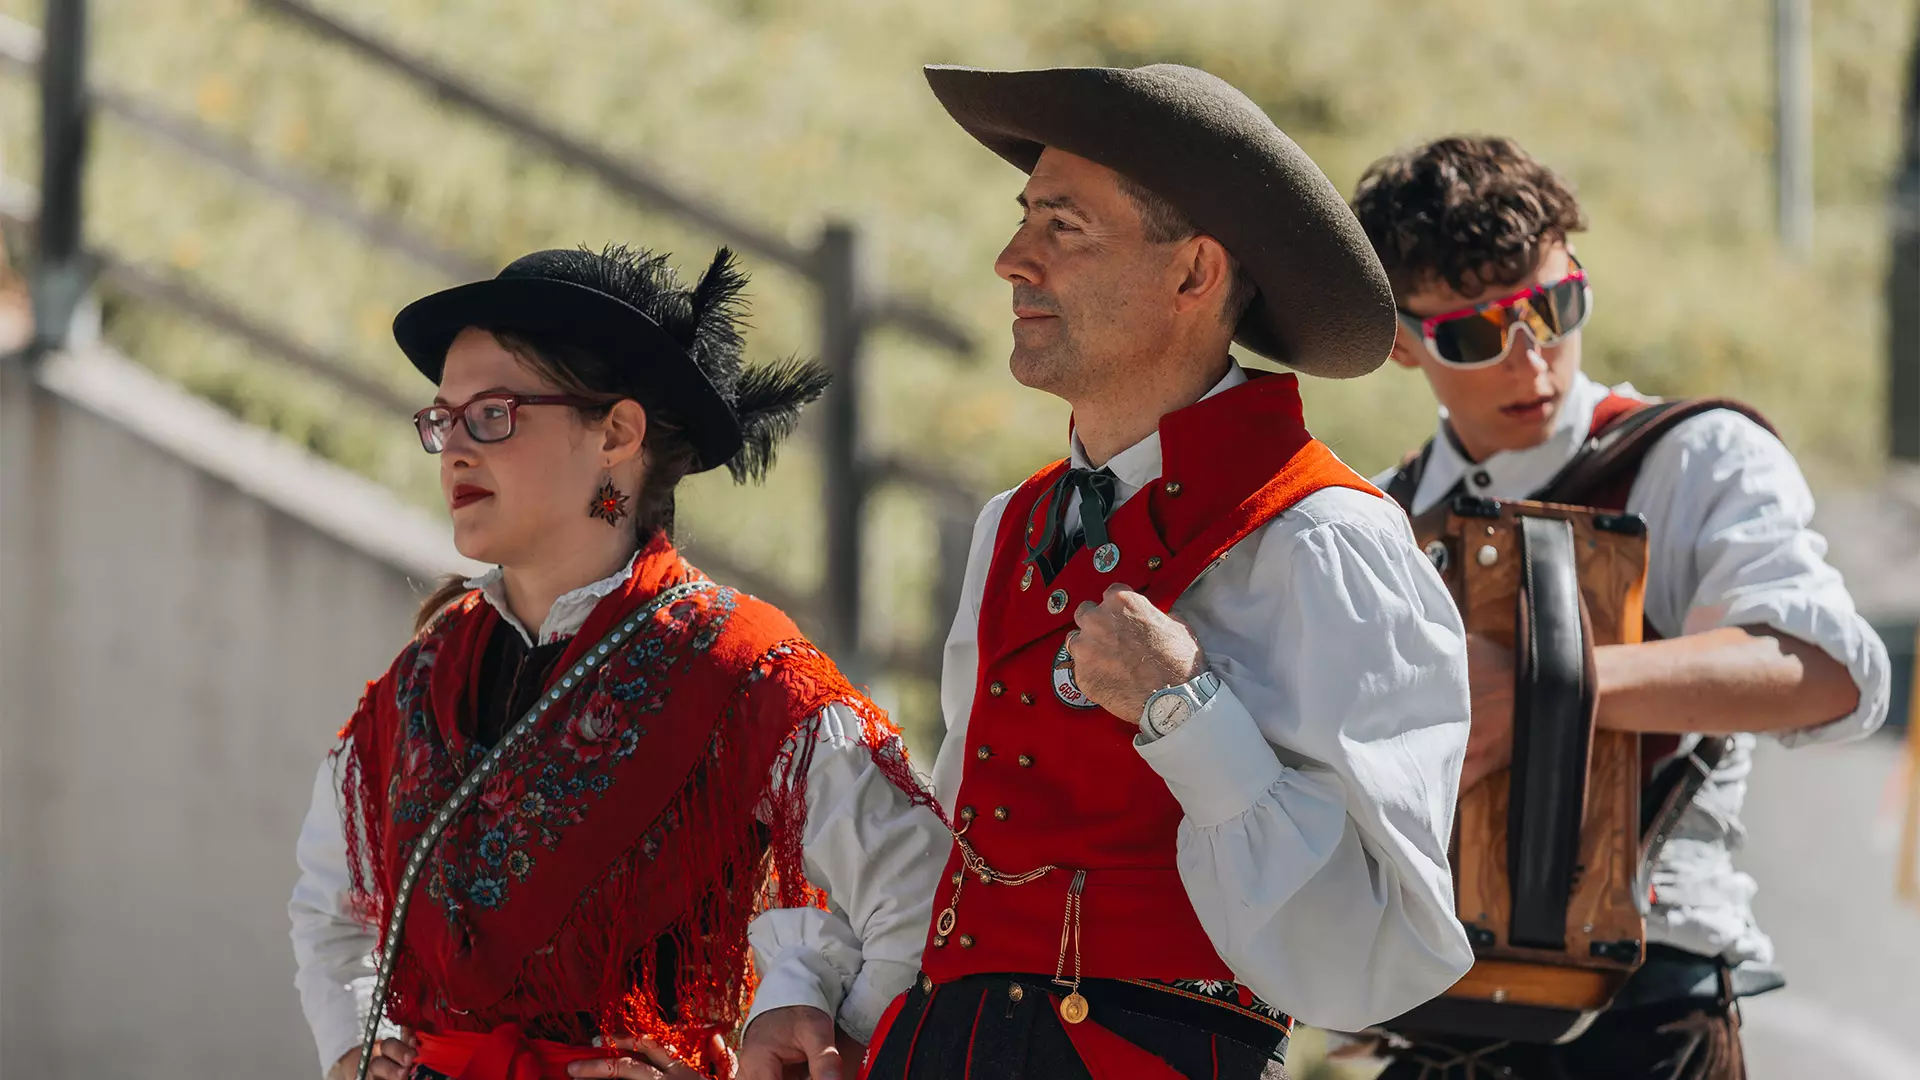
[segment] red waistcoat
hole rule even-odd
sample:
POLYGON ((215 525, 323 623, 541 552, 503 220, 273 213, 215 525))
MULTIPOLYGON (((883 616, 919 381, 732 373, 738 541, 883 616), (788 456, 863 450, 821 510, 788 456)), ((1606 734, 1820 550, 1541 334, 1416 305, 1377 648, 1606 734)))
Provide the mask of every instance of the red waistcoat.
MULTIPOLYGON (((1163 611, 1235 544, 1313 491, 1332 486, 1379 493, 1306 432, 1295 375, 1267 375, 1166 416, 1160 423, 1164 474, 1111 514, 1107 529, 1120 554, 1117 566, 1104 574, 1083 546, 1049 583, 1039 571, 1027 575, 1025 530, 1031 513, 1069 465, 1058 461, 1023 483, 1006 505, 987 574, 978 627, 979 665, 953 824, 993 870, 1014 876, 1049 865, 1059 868, 1017 887, 967 876, 954 902, 963 860, 956 844, 935 900, 936 919, 922 966, 937 982, 983 972, 1056 972, 1069 888, 1076 871, 1086 871, 1081 897, 1081 973, 1088 977, 1233 980, 1199 922, 1176 869, 1176 834, 1183 812, 1165 784, 1132 745, 1139 728, 1098 708, 1071 707, 1055 692, 1054 664, 1081 601, 1099 601, 1107 586, 1120 582, 1142 592, 1163 611), (943 935, 940 913, 951 907, 954 919, 943 935)), ((1063 971, 1075 971, 1070 950, 1063 971)))

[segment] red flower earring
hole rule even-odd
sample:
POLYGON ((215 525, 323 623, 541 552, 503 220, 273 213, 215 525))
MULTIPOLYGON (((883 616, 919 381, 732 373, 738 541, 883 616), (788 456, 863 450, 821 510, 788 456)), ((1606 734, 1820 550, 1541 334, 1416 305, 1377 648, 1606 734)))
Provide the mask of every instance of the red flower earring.
POLYGON ((589 507, 589 517, 605 520, 610 527, 617 527, 628 515, 629 496, 622 494, 609 477, 598 490, 589 507))

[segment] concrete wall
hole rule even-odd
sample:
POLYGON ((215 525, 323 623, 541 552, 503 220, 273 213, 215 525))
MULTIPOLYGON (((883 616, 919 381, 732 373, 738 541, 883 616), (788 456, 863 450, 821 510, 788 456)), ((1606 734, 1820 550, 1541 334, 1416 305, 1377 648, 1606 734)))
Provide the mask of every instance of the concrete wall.
POLYGON ((57 357, 36 381, 10 369, 0 384, 0 1076, 27 1078, 134 1076, 156 1079, 316 1076, 315 1056, 294 992, 284 904, 295 874, 292 849, 314 770, 367 680, 382 670, 407 637, 418 581, 458 562, 430 522, 359 481, 261 437, 119 359, 99 355, 57 357))

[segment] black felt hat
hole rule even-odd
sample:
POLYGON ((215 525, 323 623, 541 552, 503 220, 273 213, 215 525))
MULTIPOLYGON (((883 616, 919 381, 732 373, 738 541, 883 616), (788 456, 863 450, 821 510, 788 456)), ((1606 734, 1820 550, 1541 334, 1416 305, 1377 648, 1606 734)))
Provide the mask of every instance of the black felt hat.
POLYGON ((1085 68, 997 71, 939 65, 926 67, 927 79, 940 102, 967 132, 1020 170, 1031 173, 1043 149, 1052 146, 1111 168, 1169 201, 1232 253, 1257 285, 1259 294, 1236 329, 1236 341, 1252 351, 1310 375, 1351 378, 1377 369, 1389 354, 1396 329, 1391 289, 1381 264, 1345 200, 1310 158, 1246 95, 1216 76, 1186 66, 1162 64, 1133 69, 1085 68))
POLYGON ((663 256, 613 244, 597 253, 583 248, 544 250, 516 259, 492 279, 449 288, 408 304, 393 321, 394 338, 417 369, 438 385, 449 346, 463 329, 517 330, 552 337, 592 351, 623 370, 626 388, 673 411, 700 458, 693 472, 727 465, 737 480, 762 477, 771 463, 775 445, 794 428, 801 408, 821 394, 830 378, 817 364, 803 360, 750 368, 743 366, 742 291, 747 280, 728 250, 721 248, 697 284, 684 288, 663 256))

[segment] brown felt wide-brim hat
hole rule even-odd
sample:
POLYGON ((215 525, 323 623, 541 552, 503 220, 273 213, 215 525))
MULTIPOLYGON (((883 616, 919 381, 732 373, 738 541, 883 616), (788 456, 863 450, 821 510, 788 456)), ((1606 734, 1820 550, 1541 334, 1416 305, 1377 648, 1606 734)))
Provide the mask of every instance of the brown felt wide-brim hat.
POLYGON ((1340 193, 1315 164, 1251 99, 1222 79, 1192 67, 1162 64, 1133 69, 1073 68, 1003 71, 936 65, 924 69, 938 100, 970 135, 1024 172, 1031 172, 1045 147, 1054 147, 1113 169, 1170 202, 1236 257, 1258 286, 1258 296, 1236 329, 1235 340, 1247 349, 1306 374, 1347 379, 1373 371, 1388 358, 1396 323, 1390 284, 1367 238, 1340 193))

